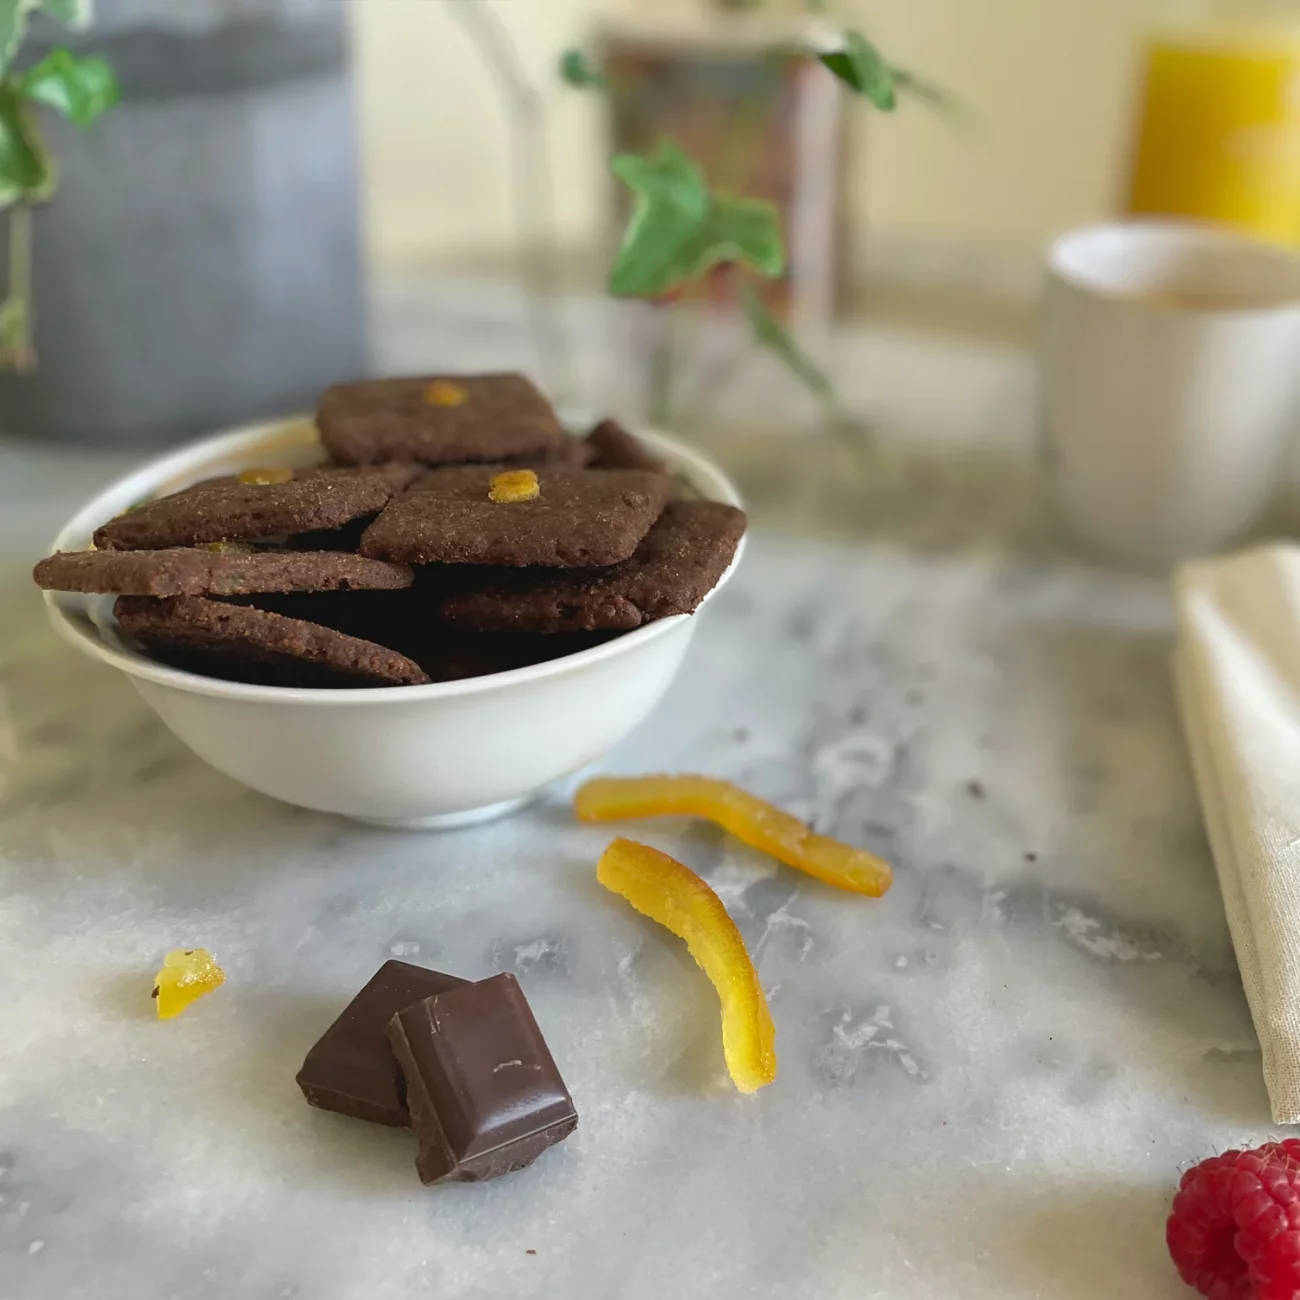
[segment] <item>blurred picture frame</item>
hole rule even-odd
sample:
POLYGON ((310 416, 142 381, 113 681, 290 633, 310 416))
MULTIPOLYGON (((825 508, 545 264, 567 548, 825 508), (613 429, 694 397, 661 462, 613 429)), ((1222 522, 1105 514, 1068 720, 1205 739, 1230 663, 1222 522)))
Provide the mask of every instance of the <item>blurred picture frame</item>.
MULTIPOLYGON (((799 328, 823 328, 835 317, 847 294, 849 139, 838 86, 814 61, 772 57, 785 29, 746 16, 719 12, 691 19, 687 16, 607 22, 600 33, 601 56, 609 85, 609 133, 613 151, 644 152, 669 135, 703 166, 712 185, 729 193, 767 199, 781 211, 789 253, 786 275, 761 285, 767 305, 799 328)), ((735 297, 734 277, 723 274, 694 289, 690 297, 725 303, 735 297)), ((628 194, 616 186, 610 208, 610 232, 621 229, 628 212, 628 194)))

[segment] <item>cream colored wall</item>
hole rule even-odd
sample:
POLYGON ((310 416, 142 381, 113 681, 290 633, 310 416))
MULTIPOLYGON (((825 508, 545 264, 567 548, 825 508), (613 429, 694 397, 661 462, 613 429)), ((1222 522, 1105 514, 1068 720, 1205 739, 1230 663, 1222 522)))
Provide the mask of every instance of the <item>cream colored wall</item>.
MULTIPOLYGON (((1144 0, 863 0, 855 7, 868 29, 894 58, 952 87, 975 108, 976 123, 957 132, 922 109, 870 120, 860 137, 855 199, 862 229, 936 245, 1031 251, 1058 229, 1106 214, 1116 192, 1131 99, 1132 61, 1144 0)), ((371 246, 380 265, 454 259, 457 253, 509 248, 512 229, 505 126, 499 95, 450 9, 466 0, 357 0, 354 6, 361 78, 361 109, 371 246)), ((551 109, 559 230, 568 244, 589 243, 600 224, 602 124, 597 99, 555 86, 553 70, 558 52, 584 35, 592 20, 592 0, 468 0, 491 6, 516 40, 551 109)))

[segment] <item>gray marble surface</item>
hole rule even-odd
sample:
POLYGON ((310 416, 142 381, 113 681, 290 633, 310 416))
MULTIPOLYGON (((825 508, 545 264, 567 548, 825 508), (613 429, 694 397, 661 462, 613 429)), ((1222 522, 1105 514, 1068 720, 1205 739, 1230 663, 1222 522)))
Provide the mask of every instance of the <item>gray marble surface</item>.
MULTIPOLYGON (((0 446, 0 1293, 4 1300, 468 1300, 502 1295, 590 1300, 1181 1298, 1163 1247, 1163 1219, 1181 1167, 1270 1130, 1257 1048, 1238 981, 1173 707, 1167 668, 1170 608, 1162 579, 1111 572, 1071 557, 1055 540, 1024 457, 898 443, 861 464, 821 442, 769 439, 721 448, 755 501, 755 541, 739 577, 707 613, 685 669, 660 713, 607 763, 611 770, 694 769, 726 775, 894 861, 898 882, 882 902, 834 893, 702 827, 667 821, 631 829, 704 873, 726 901, 754 951, 778 1029, 779 1080, 751 1099, 733 1093, 723 1072, 716 996, 680 945, 596 885, 593 865, 610 832, 573 824, 562 792, 512 820, 451 834, 387 834, 282 806, 243 790, 181 750, 123 681, 53 640, 24 572, 66 512, 131 457, 0 446), (409 1136, 308 1110, 292 1081, 305 1050, 359 985, 392 955, 477 977, 504 969, 519 974, 583 1116, 577 1135, 523 1173, 490 1185, 421 1189, 409 1136), (227 985, 176 1022, 157 1023, 147 993, 167 948, 211 946, 230 974, 227 985)), ((944 350, 907 343, 925 403, 947 374, 944 350)))

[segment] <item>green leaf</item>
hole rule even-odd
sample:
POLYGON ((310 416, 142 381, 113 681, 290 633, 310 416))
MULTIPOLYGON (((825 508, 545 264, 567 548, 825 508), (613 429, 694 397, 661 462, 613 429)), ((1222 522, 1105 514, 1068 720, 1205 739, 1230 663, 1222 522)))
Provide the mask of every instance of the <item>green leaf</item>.
POLYGON ((633 211, 609 279, 610 292, 619 296, 655 297, 673 285, 675 265, 681 253, 706 222, 711 200, 702 170, 671 141, 663 141, 651 155, 616 154, 610 165, 613 174, 633 191, 633 211))
POLYGON ((57 172, 53 161, 47 153, 30 111, 12 87, 0 85, 0 209, 18 202, 39 202, 49 198, 57 186, 57 172))
POLYGON ((591 64, 583 50, 571 48, 564 51, 560 60, 560 75, 564 82, 576 89, 603 88, 607 85, 605 75, 602 70, 591 64))
POLYGON ((29 99, 54 108, 80 127, 85 127, 120 101, 120 88, 112 69, 104 59, 96 56, 79 56, 64 48, 57 48, 23 74, 20 81, 23 94, 29 99))
POLYGON ((786 248, 779 210, 767 200, 714 195, 708 219, 693 254, 700 264, 689 278, 698 278, 714 266, 723 263, 739 263, 768 278, 778 277, 785 270, 786 248))
POLYGON ((743 290, 743 306, 755 341, 778 357, 805 386, 821 400, 833 408, 837 408, 837 401, 833 384, 824 371, 804 352, 784 325, 770 312, 753 286, 746 283, 743 290))
POLYGON ((785 266, 785 245, 778 211, 772 204, 759 200, 711 194, 702 169, 672 141, 663 141, 651 155, 620 154, 612 160, 611 169, 634 193, 634 209, 609 278, 609 291, 616 296, 656 298, 679 286, 697 280, 721 263, 740 263, 767 277, 780 275, 785 266))
POLYGON ((877 48, 856 30, 848 29, 843 32, 843 47, 835 51, 818 53, 818 58, 837 78, 856 93, 863 96, 882 111, 891 112, 897 107, 895 71, 877 48))

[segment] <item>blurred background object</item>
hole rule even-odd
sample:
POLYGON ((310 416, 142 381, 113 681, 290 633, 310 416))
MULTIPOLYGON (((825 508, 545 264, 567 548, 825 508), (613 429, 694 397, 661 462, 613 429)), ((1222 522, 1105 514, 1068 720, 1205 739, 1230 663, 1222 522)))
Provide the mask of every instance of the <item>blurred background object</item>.
POLYGON ((325 0, 101 0, 90 28, 65 35, 37 13, 21 60, 37 62, 54 41, 105 56, 122 84, 122 103, 87 133, 55 120, 47 135, 62 170, 55 198, 33 210, 32 312, 37 365, 27 373, 0 377, 0 422, 6 430, 46 437, 135 442, 176 438, 311 404, 324 384, 366 369, 355 134, 347 7, 325 0))
MULTIPOLYGON (((887 295, 894 285, 1022 299, 1036 291, 1042 250, 1054 233, 1113 213, 1129 146, 1137 57, 1151 10, 1133 0, 998 0, 918 0, 909 4, 857 0, 832 7, 906 67, 918 69, 971 106, 973 127, 961 133, 933 114, 912 113, 884 123, 862 117, 848 145, 848 268, 856 283, 887 295)), ((506 121, 497 95, 443 4, 380 2, 352 6, 359 41, 369 240, 376 267, 387 271, 498 269, 513 257, 506 121)), ((779 12, 724 14, 704 0, 545 0, 478 0, 492 8, 511 33, 537 85, 547 86, 562 50, 585 42, 606 23, 625 34, 672 29, 679 39, 710 40, 724 27, 746 41, 749 27, 785 28, 802 4, 782 4, 779 12)), ((556 173, 557 225, 568 281, 596 284, 609 238, 608 120, 602 102, 552 89, 548 97, 556 173)))
POLYGON ((1148 39, 1129 198, 1130 212, 1145 215, 1178 215, 1232 224, 1250 233, 1288 244, 1300 244, 1300 0, 1165 0, 1162 18, 1148 39))
MULTIPOLYGON (((615 152, 647 153, 665 136, 673 137, 721 191, 766 199, 776 206, 786 233, 787 267, 763 285, 760 295, 769 307, 807 327, 825 327, 846 287, 844 242, 848 232, 847 189, 847 118, 836 83, 814 59, 784 59, 773 52, 799 35, 793 24, 718 24, 693 30, 686 23, 611 17, 602 25, 598 44, 609 93, 609 132, 615 152)), ((727 300, 729 280, 715 277, 687 291, 692 296, 727 300)), ((629 213, 628 195, 619 192, 613 213, 612 228, 621 229, 629 213)))
MULTIPOLYGON (((380 369, 525 367, 567 401, 644 417, 662 314, 603 298, 632 192, 610 173, 615 152, 647 156, 661 132, 701 160, 711 191, 762 195, 781 211, 790 260, 760 296, 857 408, 891 380, 860 365, 860 329, 882 327, 1023 345, 1032 336, 1044 248, 1057 233, 1127 210, 1211 217, 1300 242, 1300 166, 1295 151, 1298 0, 921 0, 904 6, 882 0, 369 0, 103 0, 96 25, 73 38, 77 52, 102 51, 119 67, 125 100, 87 135, 56 121, 50 141, 63 162, 63 190, 35 219, 36 372, 0 380, 0 415, 6 428, 58 436, 165 438, 306 404, 324 381, 366 370, 357 207, 362 210, 380 369), (864 32, 877 51, 924 78, 902 83, 923 101, 935 85, 952 96, 944 112, 860 113, 807 49, 817 26, 864 32), (574 94, 555 73, 566 51, 584 51, 608 77, 603 94, 574 94), (353 105, 348 34, 357 50, 358 96, 353 105)), ((760 426, 815 422, 817 408, 792 382, 728 360, 746 334, 726 267, 697 293, 704 305, 683 350, 699 364, 691 389, 710 398, 699 418, 760 426)), ((25 58, 39 58, 52 36, 43 24, 25 58)))

